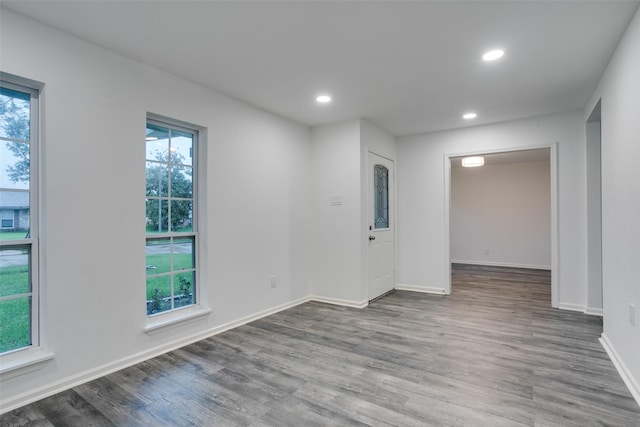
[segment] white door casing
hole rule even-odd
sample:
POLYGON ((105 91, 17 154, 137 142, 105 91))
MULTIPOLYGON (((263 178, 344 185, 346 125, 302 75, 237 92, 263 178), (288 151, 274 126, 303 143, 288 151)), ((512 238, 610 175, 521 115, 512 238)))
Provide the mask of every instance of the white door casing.
POLYGON ((368 151, 367 193, 368 223, 368 299, 372 300, 394 289, 395 279, 395 184, 394 180, 395 174, 393 161, 368 151))

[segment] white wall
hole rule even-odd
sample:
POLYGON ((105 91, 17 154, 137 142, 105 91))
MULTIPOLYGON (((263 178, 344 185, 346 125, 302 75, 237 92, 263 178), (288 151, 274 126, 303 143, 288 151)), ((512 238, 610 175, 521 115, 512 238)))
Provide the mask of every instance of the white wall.
POLYGON ((640 169, 637 162, 640 157, 640 121, 637 116, 640 110, 640 10, 638 10, 626 31, 585 110, 582 126, 597 103, 601 98, 602 194, 602 262, 604 326, 603 340, 640 405, 640 169), (632 326, 629 319, 630 304, 635 304, 636 325, 632 326))
POLYGON ((392 160, 396 160, 395 138, 362 119, 355 119, 340 123, 314 127, 312 131, 314 192, 313 199, 313 295, 326 301, 354 306, 364 306, 367 302, 367 246, 368 242, 367 193, 367 150, 375 152, 392 160))
POLYGON ((367 121, 360 119, 361 135, 361 143, 364 156, 363 156, 365 163, 363 164, 367 164, 366 151, 370 151, 388 159, 396 161, 397 155, 397 151, 396 138, 384 131, 376 127, 367 121))
POLYGON ((313 294, 326 299, 357 306, 366 303, 362 290, 362 255, 360 241, 361 216, 360 139, 360 121, 356 119, 345 122, 312 128, 313 178, 314 186, 312 206, 313 212, 313 294))
POLYGON ((3 9, 0 24, 1 71, 43 82, 43 179, 42 282, 43 342, 56 356, 39 371, 3 381, 0 385, 2 408, 22 402, 135 360, 188 338, 209 333, 218 327, 256 313, 293 302, 310 294, 310 225, 311 159, 310 129, 102 49, 3 9), (207 127, 205 224, 201 265, 209 270, 202 287, 202 303, 213 310, 208 316, 155 335, 145 335, 145 256, 144 145, 145 122, 147 111, 207 127), (269 276, 278 275, 278 287, 270 288, 269 276))
POLYGON ((559 304, 564 308, 582 309, 586 308, 586 236, 585 133, 582 112, 575 112, 545 116, 483 126, 398 138, 398 283, 412 287, 428 289, 443 289, 448 273, 445 268, 445 231, 444 157, 450 154, 529 148, 544 146, 558 142, 559 252, 559 304))
POLYGON ((451 169, 450 246, 451 261, 463 263, 549 269, 551 268, 551 231, 550 164, 548 160, 515 163, 491 164, 476 168, 455 167, 451 169))

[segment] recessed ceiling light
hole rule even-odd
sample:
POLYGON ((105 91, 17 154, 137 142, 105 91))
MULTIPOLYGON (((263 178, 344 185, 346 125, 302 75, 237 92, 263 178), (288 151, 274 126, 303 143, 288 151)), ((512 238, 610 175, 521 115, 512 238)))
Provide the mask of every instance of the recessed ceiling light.
POLYGON ((477 116, 477 114, 472 112, 471 112, 464 114, 462 117, 467 120, 475 119, 477 116))
POLYGON ((158 140, 158 137, 151 136, 147 136, 146 139, 146 141, 154 141, 158 140))
POLYGON ((320 95, 316 97, 316 101, 320 103, 327 103, 331 101, 331 97, 327 95, 320 95))
POLYGON ((485 53, 482 57, 483 60, 487 61, 491 61, 496 60, 500 58, 504 55, 504 51, 499 49, 497 50, 492 50, 485 53))
POLYGON ((479 167, 484 165, 484 157, 478 156, 472 156, 474 157, 469 157, 463 158, 461 163, 463 167, 479 167))

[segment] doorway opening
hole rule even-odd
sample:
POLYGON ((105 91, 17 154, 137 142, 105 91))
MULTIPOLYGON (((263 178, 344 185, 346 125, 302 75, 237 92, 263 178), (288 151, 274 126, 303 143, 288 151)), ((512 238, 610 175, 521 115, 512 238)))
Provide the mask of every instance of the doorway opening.
POLYGON ((549 145, 501 150, 458 153, 445 155, 445 291, 448 295, 452 289, 452 264, 482 266, 495 269, 520 269, 550 271, 551 293, 551 307, 558 307, 558 285, 557 274, 558 256, 557 175, 557 143, 549 145), (483 157, 485 166, 476 168, 461 168, 461 159, 472 157, 483 157))

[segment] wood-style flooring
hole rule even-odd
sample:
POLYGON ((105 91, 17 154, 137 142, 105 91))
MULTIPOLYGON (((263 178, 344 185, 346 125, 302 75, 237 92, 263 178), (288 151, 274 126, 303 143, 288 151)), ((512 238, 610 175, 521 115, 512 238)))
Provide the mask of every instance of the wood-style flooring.
POLYGON ((454 265, 452 294, 446 297, 398 290, 362 310, 313 302, 306 303, 136 365, 0 416, 0 425, 77 426, 307 426, 386 425, 409 426, 640 426, 640 407, 636 404, 599 342, 602 326, 600 318, 550 308, 550 274, 546 271, 454 265))

